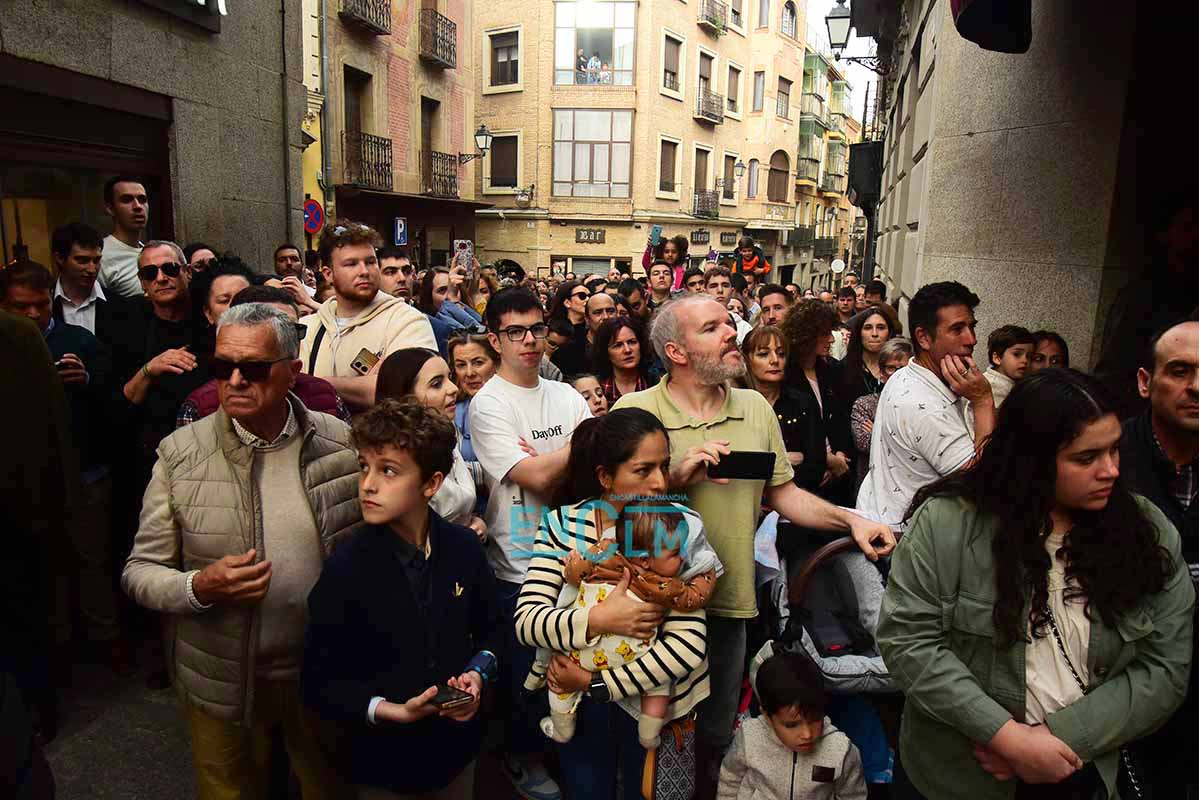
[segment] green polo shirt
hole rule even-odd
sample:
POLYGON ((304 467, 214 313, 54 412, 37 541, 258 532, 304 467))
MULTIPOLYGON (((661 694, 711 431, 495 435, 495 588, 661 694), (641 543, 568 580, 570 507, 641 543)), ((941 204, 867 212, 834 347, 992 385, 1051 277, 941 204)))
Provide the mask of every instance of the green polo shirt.
MULTIPOLYGON (((672 461, 681 459, 688 449, 712 440, 728 440, 733 451, 770 451, 775 453, 774 471, 769 483, 774 487, 792 480, 793 475, 775 413, 763 396, 755 391, 733 388, 728 390, 723 407, 709 420, 696 419, 680 409, 667 389, 670 380, 668 376, 652 389, 623 395, 612 409, 640 408, 650 412, 662 422, 669 435, 672 461)), ((708 615, 749 619, 756 615, 755 588, 754 542, 760 506, 766 480, 732 480, 727 486, 704 481, 688 486, 686 503, 701 516, 706 535, 726 568, 707 606, 708 615)))

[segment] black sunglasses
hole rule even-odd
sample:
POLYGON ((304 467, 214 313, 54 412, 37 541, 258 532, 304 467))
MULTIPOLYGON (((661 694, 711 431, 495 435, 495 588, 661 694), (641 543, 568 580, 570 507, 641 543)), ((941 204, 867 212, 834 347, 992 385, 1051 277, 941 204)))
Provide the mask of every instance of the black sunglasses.
POLYGON ((591 296, 590 292, 585 291, 581 292, 575 292, 570 295, 574 299, 587 299, 591 296))
POLYGON ((243 379, 252 383, 258 383, 267 380, 274 364, 292 360, 289 356, 270 361, 252 361, 236 362, 218 358, 214 358, 209 361, 211 373, 217 380, 229 380, 235 370, 239 371, 243 379))
POLYGON ((151 281, 156 279, 160 270, 164 274, 168 277, 173 278, 177 277, 184 268, 184 265, 177 263, 170 262, 157 265, 149 265, 139 268, 138 273, 140 279, 144 281, 151 281))
POLYGON ((295 327, 298 339, 302 341, 305 337, 307 332, 307 326, 301 323, 297 322, 293 323, 295 327))

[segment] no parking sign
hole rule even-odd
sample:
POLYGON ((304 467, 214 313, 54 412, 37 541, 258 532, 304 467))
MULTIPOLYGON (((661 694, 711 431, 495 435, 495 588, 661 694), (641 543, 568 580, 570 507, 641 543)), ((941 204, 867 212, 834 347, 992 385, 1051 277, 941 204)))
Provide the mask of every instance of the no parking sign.
POLYGON ((324 210, 319 201, 315 199, 310 198, 305 201, 303 208, 304 220, 304 229, 307 234, 316 234, 320 232, 324 224, 325 218, 324 210))

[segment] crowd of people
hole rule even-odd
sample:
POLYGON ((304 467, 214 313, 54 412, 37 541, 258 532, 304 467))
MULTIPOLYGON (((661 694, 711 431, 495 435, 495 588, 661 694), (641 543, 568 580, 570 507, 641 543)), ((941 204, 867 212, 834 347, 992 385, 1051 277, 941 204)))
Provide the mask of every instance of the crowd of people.
POLYGON ((883 284, 847 273, 837 292, 774 283, 766 253, 746 236, 727 265, 691 266, 685 236, 647 244, 641 279, 630 274, 533 276, 476 262, 421 268, 362 223, 330 221, 312 252, 284 243, 265 271, 211 245, 142 239, 151 212, 143 184, 123 175, 104 186, 111 235, 74 222, 52 232, 53 268, 23 260, 0 270, 6 408, 18 460, 3 486, 15 541, 3 593, 10 644, 3 662, 5 727, 18 755, 1 765, 32 792, 49 780, 39 747, 57 730, 57 695, 81 651, 127 671, 132 643, 160 641, 147 681, 178 691, 202 799, 264 797, 278 789, 271 745, 278 740, 303 798, 475 797, 475 770, 490 726, 504 772, 526 800, 639 798, 1180 798, 1194 781, 1185 758, 1195 740, 1188 697, 1199 552, 1199 318, 1179 313, 1146 340, 1133 391, 1142 401, 1131 415, 1103 380, 1070 368, 1068 343, 1055 332, 1000 324, 988 338, 985 366, 974 362, 977 296, 958 282, 929 283, 910 297, 905 327, 883 284), (886 701, 850 714, 815 654, 767 625, 758 540, 770 526, 784 571, 798 573, 813 547, 846 536, 874 591, 862 597, 864 627, 902 701, 902 725, 887 720, 886 701), (693 768, 660 751, 693 746, 693 768), (869 727, 890 727, 881 747, 869 727))

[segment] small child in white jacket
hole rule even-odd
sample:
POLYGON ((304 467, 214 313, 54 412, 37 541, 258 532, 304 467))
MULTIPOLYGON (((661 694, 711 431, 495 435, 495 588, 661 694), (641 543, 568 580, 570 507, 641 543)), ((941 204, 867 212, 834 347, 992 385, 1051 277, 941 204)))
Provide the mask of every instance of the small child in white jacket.
POLYGON ((767 659, 756 673, 756 690, 764 715, 746 721, 738 731, 721 767, 717 800, 865 800, 867 793, 860 754, 846 735, 835 728, 825 715, 828 699, 820 670, 805 653, 781 652, 767 659))

